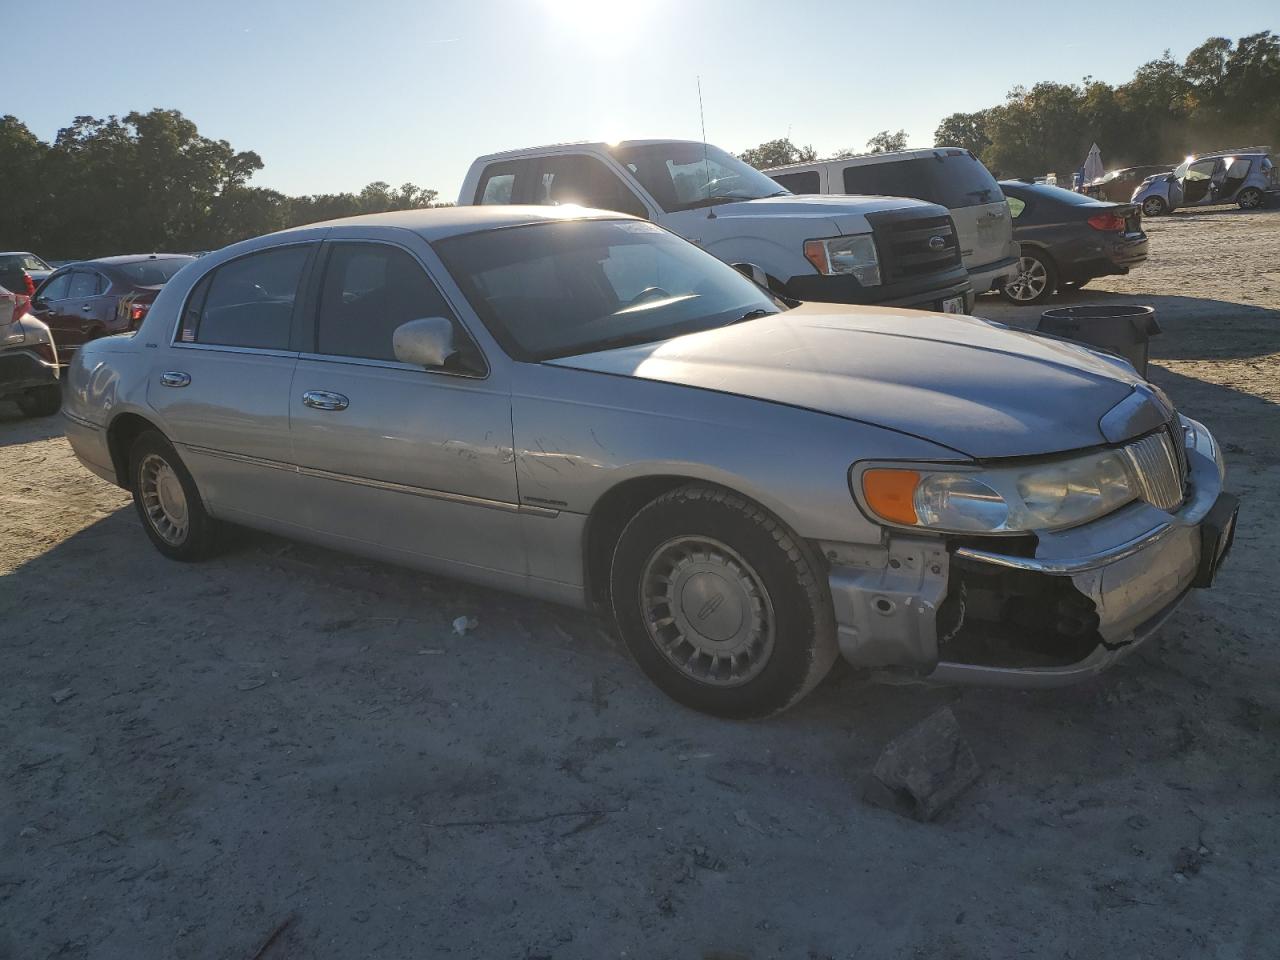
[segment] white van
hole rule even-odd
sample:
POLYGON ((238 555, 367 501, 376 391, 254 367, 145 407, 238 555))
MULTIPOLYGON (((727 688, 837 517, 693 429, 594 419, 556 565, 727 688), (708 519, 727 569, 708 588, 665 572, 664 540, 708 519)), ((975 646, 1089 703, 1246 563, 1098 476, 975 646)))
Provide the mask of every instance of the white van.
POLYGON ((989 171, 970 151, 949 146, 889 153, 871 154, 774 168, 764 171, 774 180, 794 194, 849 194, 912 197, 948 207, 960 239, 962 257, 976 295, 1002 287, 1016 272, 1019 248, 1013 237, 1012 220, 1001 189, 989 171))

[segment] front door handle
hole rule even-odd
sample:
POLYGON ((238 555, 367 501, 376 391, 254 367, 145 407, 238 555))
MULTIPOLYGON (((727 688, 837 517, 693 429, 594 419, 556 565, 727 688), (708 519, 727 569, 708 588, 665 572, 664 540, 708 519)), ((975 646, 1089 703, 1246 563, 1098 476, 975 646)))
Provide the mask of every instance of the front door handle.
POLYGON ((184 387, 190 384, 191 380, 190 375, 184 372, 176 371, 167 371, 161 374, 160 379, 161 384, 168 387, 184 387))
POLYGON ((318 410, 337 411, 346 409, 349 405, 349 399, 342 394, 326 391, 313 390, 305 392, 302 396, 302 402, 307 406, 318 410))
POLYGON ((81 307, 82 312, 89 312, 93 309, 91 305, 86 304, 81 307))

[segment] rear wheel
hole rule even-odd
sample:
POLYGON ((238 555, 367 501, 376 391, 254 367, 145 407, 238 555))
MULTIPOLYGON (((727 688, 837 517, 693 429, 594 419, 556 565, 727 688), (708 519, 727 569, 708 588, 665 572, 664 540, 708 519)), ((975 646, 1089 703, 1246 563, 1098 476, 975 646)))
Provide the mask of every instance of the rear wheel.
POLYGON ((1247 210, 1261 208, 1263 197, 1262 193, 1259 189, 1252 187, 1248 187, 1241 191, 1237 199, 1239 207, 1247 210))
POLYGON ((1142 211, 1145 216, 1156 217, 1164 214, 1167 210, 1167 203, 1162 197, 1156 196, 1146 198, 1142 203, 1142 211))
POLYGON ((737 494, 715 487, 691 484, 668 493, 643 508, 624 529, 614 553, 611 577, 613 611, 621 634, 643 671, 670 697, 691 708, 719 716, 738 719, 763 717, 782 711, 804 697, 827 673, 837 658, 833 614, 820 564, 808 545, 771 514, 737 494))
POLYGON ((59 385, 54 384, 32 388, 17 398, 16 402, 23 414, 29 417, 40 417, 51 416, 59 411, 61 404, 61 389, 59 385))
POLYGON ((1002 288, 1001 292, 1005 299, 1014 304, 1029 305, 1041 303, 1053 295, 1057 284, 1056 271, 1049 257, 1040 251, 1032 249, 1024 249, 1018 263, 1018 271, 1010 281, 1002 288))
POLYGON ((186 561, 202 559, 212 551, 216 542, 216 523, 205 510, 194 481, 171 443, 160 433, 149 429, 138 436, 130 450, 130 485, 138 514, 149 537, 160 552, 171 559, 186 561))

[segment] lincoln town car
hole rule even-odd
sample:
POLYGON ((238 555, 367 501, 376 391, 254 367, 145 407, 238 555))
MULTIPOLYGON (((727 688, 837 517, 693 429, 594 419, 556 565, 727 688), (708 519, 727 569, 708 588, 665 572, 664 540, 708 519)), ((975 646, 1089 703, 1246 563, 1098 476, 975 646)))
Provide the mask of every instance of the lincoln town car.
POLYGON ((1119 357, 969 316, 785 300, 694 245, 641 218, 571 206, 469 206, 366 216, 298 228, 236 244, 182 267, 162 289, 135 333, 92 340, 78 350, 66 374, 63 414, 72 447, 87 469, 132 492, 143 530, 165 557, 192 562, 216 549, 222 524, 235 524, 606 614, 644 672, 679 703, 724 717, 763 717, 789 707, 817 685, 840 655, 857 667, 950 681, 1045 687, 1092 676, 1140 646, 1196 587, 1209 587, 1233 537, 1237 508, 1215 438, 1119 357))

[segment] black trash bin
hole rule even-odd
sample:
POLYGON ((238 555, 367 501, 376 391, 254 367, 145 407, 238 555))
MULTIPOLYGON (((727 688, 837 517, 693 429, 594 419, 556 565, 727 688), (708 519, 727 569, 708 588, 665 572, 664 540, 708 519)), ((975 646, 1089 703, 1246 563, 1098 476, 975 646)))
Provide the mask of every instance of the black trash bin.
POLYGON ((1118 355, 1128 360, 1143 378, 1147 377, 1148 349, 1149 338, 1162 332, 1153 307, 1124 305, 1084 305, 1047 310, 1042 315, 1036 331, 1083 343, 1118 355))

